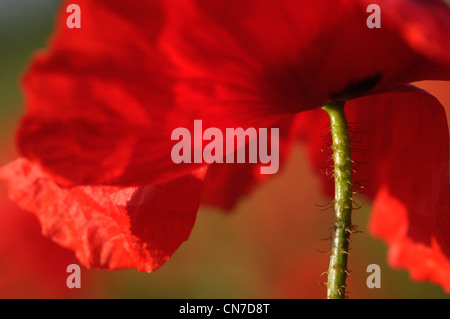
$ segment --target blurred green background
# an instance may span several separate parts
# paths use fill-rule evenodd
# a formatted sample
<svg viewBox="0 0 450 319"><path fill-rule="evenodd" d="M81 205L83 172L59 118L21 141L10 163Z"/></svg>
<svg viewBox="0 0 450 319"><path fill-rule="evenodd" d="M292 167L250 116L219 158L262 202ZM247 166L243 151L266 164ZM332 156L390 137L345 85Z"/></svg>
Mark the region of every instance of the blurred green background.
<svg viewBox="0 0 450 319"><path fill-rule="evenodd" d="M21 246L19 241L11 241L11 235L0 234L0 296L20 298L50 297L55 298L278 298L325 298L326 290L317 283L326 280L326 276L319 276L327 270L328 254L319 252L328 250L329 242L321 240L329 235L328 228L332 220L332 211L320 212L316 204L324 204L329 200L321 197L316 175L310 171L304 150L298 144L287 166L277 176L258 188L251 196L243 199L237 209L230 214L206 208L201 209L190 239L178 250L167 264L152 274L140 273L134 270L112 271L101 271L82 269L82 289L71 290L66 287L64 259L59 260L59 253L73 259L73 254L51 243L44 244L56 246L50 250L40 251L34 246L30 231L23 230L23 223L31 223L33 231L38 234L39 226L31 214L17 211L11 203L6 200L6 188L0 185L0 220L4 229L9 228L8 234L17 230L22 240L31 242ZM14 149L14 132L23 109L23 102L19 85L20 77L34 51L44 47L52 28L55 13L59 0L0 0L0 165L4 164L18 156ZM365 233L354 235L351 245L349 289L349 298L448 298L441 288L427 283L415 283L410 280L407 272L390 268L386 262L386 246L381 242L374 239L365 231L370 212L370 203L365 203L363 209L354 212L354 221ZM448 83L428 82L420 85L438 97L450 111L450 87ZM366 266L374 263L381 266L381 289L369 289L366 285ZM48 281L56 272L60 277L49 286ZM17 213L18 220L3 218ZM14 250L22 251L20 260ZM6 210L15 212L6 215ZM25 249L33 251L29 255ZM44 269L52 269L48 274Z"/></svg>

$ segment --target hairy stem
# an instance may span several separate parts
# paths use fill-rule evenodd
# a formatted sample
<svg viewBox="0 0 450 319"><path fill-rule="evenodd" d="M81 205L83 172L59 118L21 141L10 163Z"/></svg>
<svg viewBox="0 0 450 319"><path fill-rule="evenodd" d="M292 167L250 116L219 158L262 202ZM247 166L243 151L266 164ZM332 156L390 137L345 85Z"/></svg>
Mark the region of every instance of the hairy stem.
<svg viewBox="0 0 450 319"><path fill-rule="evenodd" d="M347 267L347 263L349 247L349 240L351 232L352 194L352 169L350 141L347 122L345 117L344 108L344 103L330 103L321 108L328 113L330 121L334 167L335 194L334 203L334 223L330 255L330 261L328 273L327 294L327 299L341 299L345 298L346 279L348 274Z"/></svg>

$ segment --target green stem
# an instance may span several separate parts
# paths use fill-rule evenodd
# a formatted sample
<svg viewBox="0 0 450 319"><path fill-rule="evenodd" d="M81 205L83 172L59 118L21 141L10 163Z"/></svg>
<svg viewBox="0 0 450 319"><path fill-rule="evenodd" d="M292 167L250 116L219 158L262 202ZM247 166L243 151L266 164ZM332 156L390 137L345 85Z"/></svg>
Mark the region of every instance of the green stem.
<svg viewBox="0 0 450 319"><path fill-rule="evenodd" d="M351 231L352 196L353 192L352 187L352 169L350 141L347 122L345 117L344 108L344 103L330 103L321 108L328 113L330 121L331 132L333 144L332 144L334 167L335 195L334 204L334 223L330 256L330 261L328 273L327 294L327 299L341 299L345 298L346 279L348 273L347 268L347 260L349 248L349 242Z"/></svg>

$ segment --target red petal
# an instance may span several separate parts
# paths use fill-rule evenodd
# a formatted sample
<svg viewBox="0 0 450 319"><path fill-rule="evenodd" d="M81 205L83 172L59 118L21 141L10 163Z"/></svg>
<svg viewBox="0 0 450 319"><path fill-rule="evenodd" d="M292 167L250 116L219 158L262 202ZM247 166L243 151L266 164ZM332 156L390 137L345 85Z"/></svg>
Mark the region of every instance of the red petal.
<svg viewBox="0 0 450 319"><path fill-rule="evenodd" d="M82 29L68 29L65 20L68 14L63 10L49 51L36 57L24 79L27 105L27 112L22 122L18 135L19 148L24 155L50 169L58 183L66 185L99 183L104 184L141 185L172 179L194 169L200 165L177 165L172 162L171 151L176 142L171 140L171 132L178 127L192 128L194 119L203 119L203 127L268 127L280 117L270 115L267 111L267 105L260 104L258 108L250 101L230 105L219 100L197 100L197 94L210 96L212 87L205 87L205 92L189 92L178 88L178 72L157 45L165 20L165 14L159 1L150 1L134 6L117 1L78 1L82 11Z"/></svg>
<svg viewBox="0 0 450 319"><path fill-rule="evenodd" d="M348 121L361 130L362 134L352 134L355 139L362 139L363 143L354 143L353 147L363 151L354 150L352 156L354 160L367 163L356 168L355 181L355 190L360 190L358 184L359 180L367 186L361 191L375 200L370 227L373 234L384 239L389 245L389 260L392 266L408 269L415 280L428 280L441 285L450 292L450 201L448 163L449 165L449 137L445 112L441 104L429 94L414 87L404 87L393 91L357 99L347 103L346 110ZM309 141L315 168L325 166L326 155L317 150L326 147L319 137L310 137ZM316 129L326 124L326 113L311 112L303 116L303 121L316 119L315 125ZM322 177L327 193L332 193L333 187L331 179Z"/></svg>
<svg viewBox="0 0 450 319"><path fill-rule="evenodd" d="M370 4L379 4L381 9L382 21L382 26L398 30L399 33L412 48L423 55L447 65L450 66L450 18L450 6L442 0L413 1L405 0L365 0L360 2L362 7L366 7Z"/></svg>
<svg viewBox="0 0 450 319"><path fill-rule="evenodd" d="M135 268L141 271L150 272L160 267L188 237L195 222L201 191L201 181L191 174L162 185L123 188L96 186L75 187L68 189L60 188L36 165L22 158L0 169L0 178L6 181L11 199L24 209L35 214L41 222L43 234L50 237L61 246L74 250L81 263L88 267L107 269Z"/></svg>
<svg viewBox="0 0 450 319"><path fill-rule="evenodd" d="M291 132L292 116L288 116L274 125L274 127L279 129L279 139L277 145L273 147L278 153L278 165L278 171L273 174L261 174L261 167L272 165L272 163L265 164L257 163L249 163L248 159L245 163L237 163L227 164L215 163L209 166L205 176L202 197L202 204L216 206L226 211L232 210L243 196L250 194L253 189L281 170L289 156L294 139ZM272 141L269 133L268 140L269 144L268 147L269 153L272 148ZM276 161L273 157L271 162Z"/></svg>
<svg viewBox="0 0 450 319"><path fill-rule="evenodd" d="M171 56L171 61L180 68L183 77L196 80L183 83L191 92L212 83L221 88L221 98L232 102L241 101L245 95L247 100L256 98L277 108L279 112L300 111L322 106L331 99L357 96L372 90L381 90L417 79L441 77L443 73L434 64L410 48L403 38L403 26L396 20L390 22L390 16L385 16L384 11L393 11L386 0L382 13L383 25L390 26L379 29L368 29L366 21L369 15L360 0L323 0L312 3L294 0L273 1L269 0L252 0L244 3L236 1L219 2L209 1L178 1L177 5L167 6L168 25L164 35L171 40L162 43ZM433 6L410 4L410 11L422 9L430 19L447 42L450 38L446 25L437 23L445 17L450 21L450 12ZM441 15L435 21L431 18L436 12ZM450 78L450 70L446 68L445 77Z"/></svg>
<svg viewBox="0 0 450 319"><path fill-rule="evenodd" d="M205 181L204 190L202 196L202 204L219 207L227 211L233 210L240 198L250 193L253 188L259 183L259 165L247 163L236 164L214 164L209 167L205 177Z"/></svg>
<svg viewBox="0 0 450 319"><path fill-rule="evenodd" d="M449 140L447 123L444 109L436 99L425 92L416 89L415 92L394 92L355 101L354 106L349 106L356 114L353 118L358 119L364 127L368 128L366 145L372 146L365 157L371 163L362 169L372 173L367 174L373 186L369 185L368 194L376 194L370 226L372 232L389 243L389 261L394 267L408 268L414 280L427 280L441 285L450 292L450 226L449 157ZM376 113L366 111L370 108L377 109Z"/></svg>
<svg viewBox="0 0 450 319"><path fill-rule="evenodd" d="M439 76L436 65L411 49L405 41L397 20L390 23L390 16L383 18L390 27L373 30L366 27L367 13L357 0L326 0L310 2L291 0L274 2L270 0L228 1L148 1L131 4L122 1L100 0L94 1L78 0L82 13L82 29L68 29L66 25L67 12L62 11L49 51L36 57L25 78L27 110L18 135L19 150L28 158L41 164L49 170L60 184L95 184L144 185L177 177L198 167L194 165L175 165L169 157L174 144L170 137L172 130L178 127L192 128L193 119L204 119L204 127L270 127L280 118L279 114L296 112L321 106L331 98L346 98L388 88L395 84ZM450 16L447 11L441 9L434 31L446 37L439 21ZM432 23L436 6L420 4L420 8Z"/></svg>
<svg viewBox="0 0 450 319"><path fill-rule="evenodd" d="M296 116L293 125L293 134L297 136L305 145L307 149L308 158L314 171L318 173L321 180L321 186L324 194L330 197L334 197L334 183L331 175L333 162L331 157L329 148L332 141L329 132L329 119L327 113L320 109L316 109L308 112L303 112Z"/></svg>

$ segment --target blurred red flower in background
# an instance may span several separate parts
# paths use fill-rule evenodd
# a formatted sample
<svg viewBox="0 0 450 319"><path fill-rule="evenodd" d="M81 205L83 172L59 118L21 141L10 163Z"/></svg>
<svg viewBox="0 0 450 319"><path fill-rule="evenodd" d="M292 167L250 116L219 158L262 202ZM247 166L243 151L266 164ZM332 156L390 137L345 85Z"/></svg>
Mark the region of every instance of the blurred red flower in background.
<svg viewBox="0 0 450 319"><path fill-rule="evenodd" d="M87 290L69 289L66 285L66 280L69 275L66 271L67 265L79 263L73 252L61 247L42 235L39 223L34 216L22 210L2 196L0 203L1 210L0 219L0 298L50 298L99 296L106 285L98 285L102 281L86 272L82 279L82 285L91 288Z"/></svg>
<svg viewBox="0 0 450 319"><path fill-rule="evenodd" d="M192 127L193 119L202 119L205 127L281 127L281 160L286 158L292 141L299 138L308 143L313 164L318 169L326 159L321 151L320 130L325 124L325 115L313 110L331 101L345 101L349 119L367 131L364 135L366 170L357 173L370 182L366 194L375 199L371 228L390 243L390 260L394 266L409 268L415 278L432 280L450 291L450 226L448 180L448 130L444 110L437 100L425 92L403 84L426 79L450 80L450 9L441 1L383 1L323 0L312 3L304 1L233 1L223 2L186 0L175 3L164 1L129 2L76 0L82 9L82 29L67 29L65 11L61 13L49 50L36 56L24 79L27 110L18 133L18 146L24 157L1 169L0 177L7 182L12 200L38 216L45 234L63 246L73 249L85 266L112 269L133 267L147 272L160 267L190 234L200 202L231 209L240 195L250 191L259 180L257 164L230 165L174 164L170 157L172 145L171 132L178 127ZM366 6L374 1L382 7L383 26L380 30L366 27ZM324 180L325 192L331 191L329 180Z"/></svg>

